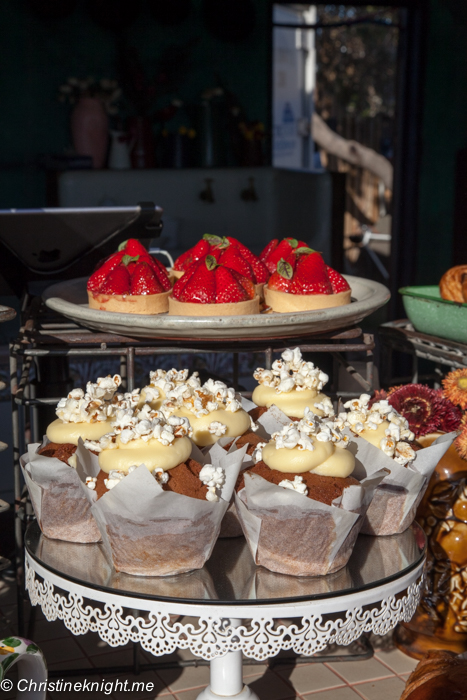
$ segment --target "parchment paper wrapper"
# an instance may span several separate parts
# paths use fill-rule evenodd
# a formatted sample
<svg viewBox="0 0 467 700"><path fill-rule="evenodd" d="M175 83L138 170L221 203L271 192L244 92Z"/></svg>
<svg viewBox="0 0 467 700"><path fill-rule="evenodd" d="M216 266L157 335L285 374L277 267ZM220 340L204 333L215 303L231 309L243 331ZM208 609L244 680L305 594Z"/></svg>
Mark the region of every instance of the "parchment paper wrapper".
<svg viewBox="0 0 467 700"><path fill-rule="evenodd" d="M226 477L219 502L204 501L175 493L164 491L144 465L140 466L99 499L82 483L82 488L92 505L91 509L100 530L106 555L117 571L139 576L169 576L201 568L210 556L219 532L222 519L228 507L242 462L244 450L238 450L231 454L226 454L224 449L215 444L205 456L193 445L192 458L202 463L209 463L224 468ZM78 445L78 463L87 462L97 463L97 457ZM83 464L84 470L89 471L89 465Z"/></svg>
<svg viewBox="0 0 467 700"><path fill-rule="evenodd" d="M314 577L300 577L281 574L270 571L262 567L256 567L243 593L243 597L247 599L259 600L278 599L288 597L306 598L308 596L333 593L337 590L343 590L351 587L352 579L347 567L343 567L338 571L325 577L318 576Z"/></svg>
<svg viewBox="0 0 467 700"><path fill-rule="evenodd" d="M206 600L214 600L218 598L211 576L204 566L204 568L175 576L157 577L137 577L121 572L112 571L108 583L114 589L131 593L162 596L161 597Z"/></svg>
<svg viewBox="0 0 467 700"><path fill-rule="evenodd" d="M279 409L274 405L256 421L259 427L255 434L265 442L268 442L272 433L278 431L285 425L290 424L290 419ZM237 512L233 496L231 502L222 522L220 534L220 538L230 538L242 536L243 532L241 524L238 518ZM258 406L242 396L241 402L243 409L248 412ZM255 465L250 455L245 452L241 469L246 469ZM233 441L231 437L222 437L216 444L222 447L226 446ZM234 442L230 448L229 453L237 450L234 438Z"/></svg>
<svg viewBox="0 0 467 700"><path fill-rule="evenodd" d="M418 506L424 494L431 476L437 464L452 443L457 434L453 432L441 436L430 446L417 451L415 460L410 466L404 467L398 464L379 449L362 438L352 436L348 449L353 453L356 459L356 467L353 473L354 477L361 480L381 469L388 469L390 473L384 479L377 488L363 523L361 533L380 536L402 533L412 524Z"/></svg>
<svg viewBox="0 0 467 700"><path fill-rule="evenodd" d="M352 577L354 586L359 587L376 578L383 579L407 568L411 562L415 561L419 550L413 533L408 529L404 533L383 538L375 537L368 538L365 547L356 547L352 557Z"/></svg>
<svg viewBox="0 0 467 700"><path fill-rule="evenodd" d="M63 540L69 542L88 543L101 541L100 532L92 515L89 502L83 492L79 475L75 469L55 458L45 457L37 453L38 449L47 442L45 437L42 445L38 443L28 445L28 452L21 457L20 462L24 478L27 485L36 517L42 532L49 538Z"/></svg>
<svg viewBox="0 0 467 700"><path fill-rule="evenodd" d="M41 537L37 552L41 560L47 565L71 577L87 582L94 582L101 585L107 582L112 572L112 568L106 558L102 549L102 545L98 544L91 546L87 544L75 543L71 546L65 542L52 541L46 537Z"/></svg>
<svg viewBox="0 0 467 700"><path fill-rule="evenodd" d="M296 576L324 575L337 571L346 565L360 530L364 515L371 501L375 489L386 473L377 472L357 485L353 485L345 489L342 495L330 506L270 483L258 475L249 473L245 474L245 488L236 495L236 507L243 530L255 562L271 571Z"/></svg>

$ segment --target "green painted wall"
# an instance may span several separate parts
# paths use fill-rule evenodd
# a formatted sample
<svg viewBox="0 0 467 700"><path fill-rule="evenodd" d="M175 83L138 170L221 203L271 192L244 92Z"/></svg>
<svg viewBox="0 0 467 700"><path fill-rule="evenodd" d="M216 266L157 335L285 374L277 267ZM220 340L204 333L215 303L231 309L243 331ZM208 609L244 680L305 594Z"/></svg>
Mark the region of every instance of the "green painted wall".
<svg viewBox="0 0 467 700"><path fill-rule="evenodd" d="M112 34L94 24L87 14L81 0L72 16L63 20L51 21L38 20L29 10L25 0L1 0L0 5L0 207L41 206L45 201L45 180L43 174L32 167L24 168L24 164L34 162L38 154L63 152L71 146L68 124L70 108L56 100L58 86L69 76L115 77L115 40ZM192 64L178 96L187 102L196 101L203 90L214 85L217 72L246 108L249 118L267 121L268 101L268 0L256 0L257 24L255 32L244 42L234 44L218 40L205 31L200 10L201 0L193 0L192 16L177 27L164 27L156 23L143 3L142 13L128 31L129 44L137 47L147 69L151 69L162 49L172 44L180 44L192 38L200 39L193 52Z"/></svg>
<svg viewBox="0 0 467 700"><path fill-rule="evenodd" d="M417 284L437 284L442 274L453 264L459 264L467 261L452 261L454 186L456 152L467 145L467 0L430 0L431 12L428 45L428 61L426 77L424 118L422 127L423 150L420 189L420 218L417 267L418 271Z"/></svg>

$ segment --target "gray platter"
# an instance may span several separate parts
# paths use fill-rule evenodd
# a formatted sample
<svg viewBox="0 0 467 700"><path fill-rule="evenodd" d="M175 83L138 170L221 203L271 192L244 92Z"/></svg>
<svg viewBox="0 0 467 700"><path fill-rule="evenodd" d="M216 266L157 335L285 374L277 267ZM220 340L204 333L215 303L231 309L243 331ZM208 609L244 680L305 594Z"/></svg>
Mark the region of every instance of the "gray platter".
<svg viewBox="0 0 467 700"><path fill-rule="evenodd" d="M321 310L290 313L273 313L254 315L220 317L189 317L162 315L148 316L95 310L88 308L86 286L87 278L80 278L59 283L47 288L43 294L44 301L49 308L86 327L100 331L138 338L170 339L225 340L229 339L246 340L287 337L298 337L311 334L327 332L355 325L389 301L390 293L385 286L377 282L353 276L345 276L352 289L352 301L349 305Z"/></svg>

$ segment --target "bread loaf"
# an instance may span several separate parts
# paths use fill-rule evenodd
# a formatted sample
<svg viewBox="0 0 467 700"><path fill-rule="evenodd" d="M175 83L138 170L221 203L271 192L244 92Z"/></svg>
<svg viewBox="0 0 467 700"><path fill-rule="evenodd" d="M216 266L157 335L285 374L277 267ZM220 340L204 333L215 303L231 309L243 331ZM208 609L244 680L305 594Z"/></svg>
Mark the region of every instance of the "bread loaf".
<svg viewBox="0 0 467 700"><path fill-rule="evenodd" d="M442 277L439 284L441 297L444 299L460 303L467 303L467 265L459 265L449 269Z"/></svg>

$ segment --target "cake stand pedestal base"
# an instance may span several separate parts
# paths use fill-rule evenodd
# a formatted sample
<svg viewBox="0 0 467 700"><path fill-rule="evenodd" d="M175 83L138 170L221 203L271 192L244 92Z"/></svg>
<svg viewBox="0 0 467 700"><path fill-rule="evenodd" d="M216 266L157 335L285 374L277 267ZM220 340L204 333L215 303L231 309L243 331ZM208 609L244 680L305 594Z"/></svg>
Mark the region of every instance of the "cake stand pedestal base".
<svg viewBox="0 0 467 700"><path fill-rule="evenodd" d="M225 695L225 694L221 696L212 692L210 686L209 686L203 690L199 696L198 694L197 700L221 700L226 697L228 698L232 698L235 700L260 700L258 696L247 686L243 686L243 689L240 693L233 696L231 695Z"/></svg>
<svg viewBox="0 0 467 700"><path fill-rule="evenodd" d="M237 700L259 700L258 696L243 683L242 662L242 651L229 651L224 655L210 660L210 685L199 694L196 700L219 700L222 698L234 698ZM241 623L240 619L231 619L226 621L232 627L238 627Z"/></svg>

